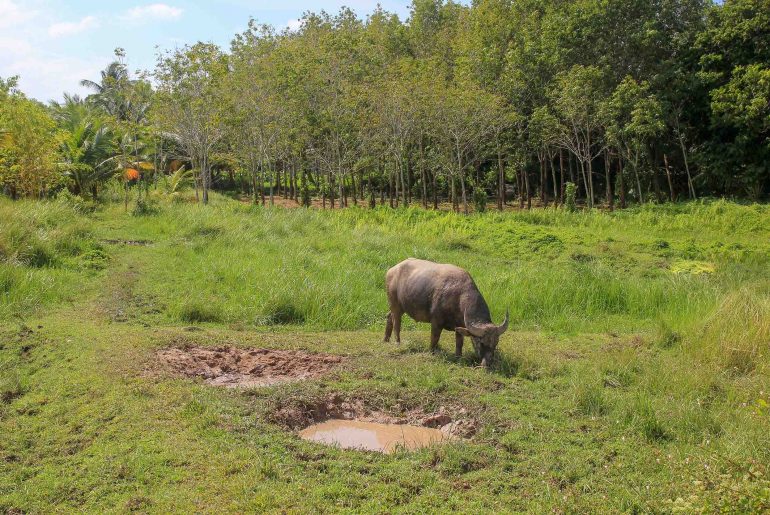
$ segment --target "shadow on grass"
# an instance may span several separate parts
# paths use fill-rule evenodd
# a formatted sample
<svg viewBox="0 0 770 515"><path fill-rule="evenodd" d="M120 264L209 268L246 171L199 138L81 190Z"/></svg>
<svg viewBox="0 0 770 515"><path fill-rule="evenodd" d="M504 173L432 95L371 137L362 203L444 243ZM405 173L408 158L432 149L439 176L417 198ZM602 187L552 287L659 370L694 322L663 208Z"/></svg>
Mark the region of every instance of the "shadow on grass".
<svg viewBox="0 0 770 515"><path fill-rule="evenodd" d="M518 377L534 381L542 377L543 371L540 365L525 357L502 354L498 352L495 355L495 359L489 373L507 378ZM472 368L481 366L481 359L471 350L466 350L461 357L457 357L454 352L446 349L440 345L438 349L433 353L435 357L444 362ZM382 345L391 345L392 350L398 355L425 354L430 353L429 342L405 337L401 344L397 344L392 341Z"/></svg>

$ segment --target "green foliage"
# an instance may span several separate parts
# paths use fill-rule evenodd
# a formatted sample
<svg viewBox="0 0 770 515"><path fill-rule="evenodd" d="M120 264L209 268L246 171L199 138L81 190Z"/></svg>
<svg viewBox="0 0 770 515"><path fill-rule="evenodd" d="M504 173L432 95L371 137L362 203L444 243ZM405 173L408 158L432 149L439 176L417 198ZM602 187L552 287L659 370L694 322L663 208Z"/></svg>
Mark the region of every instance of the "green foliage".
<svg viewBox="0 0 770 515"><path fill-rule="evenodd" d="M133 216L142 216L155 215L159 213L159 206L156 200L145 195L137 197L132 213Z"/></svg>
<svg viewBox="0 0 770 515"><path fill-rule="evenodd" d="M487 209L487 205L488 199L487 194L484 188L480 186L475 186L473 192L473 200L474 208L475 212L480 213L484 213Z"/></svg>
<svg viewBox="0 0 770 515"><path fill-rule="evenodd" d="M309 185L306 180L303 180L301 184L301 202L304 207L310 207L312 201L310 192Z"/></svg>
<svg viewBox="0 0 770 515"><path fill-rule="evenodd" d="M565 185L565 205L568 212L576 212L577 208L576 197L577 189L575 184L571 182L567 182Z"/></svg>
<svg viewBox="0 0 770 515"><path fill-rule="evenodd" d="M65 182L55 166L57 141L54 122L47 110L40 104L27 98L15 89L15 81L11 81L0 86L0 186L13 196L42 197L49 191L61 186Z"/></svg>

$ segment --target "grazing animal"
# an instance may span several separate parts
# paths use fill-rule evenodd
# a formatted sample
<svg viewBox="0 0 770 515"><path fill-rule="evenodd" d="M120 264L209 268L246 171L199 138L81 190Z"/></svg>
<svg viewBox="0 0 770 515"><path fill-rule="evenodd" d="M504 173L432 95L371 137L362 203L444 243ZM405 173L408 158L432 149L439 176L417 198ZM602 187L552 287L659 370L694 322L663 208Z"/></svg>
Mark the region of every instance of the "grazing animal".
<svg viewBox="0 0 770 515"><path fill-rule="evenodd" d="M485 367L490 367L500 336L507 330L509 318L507 311L504 322L499 326L492 323L488 306L468 272L456 266L409 258L389 269L386 274L386 291L390 310L387 320L384 341L388 342L394 329L396 334L396 342L400 343L401 317L405 313L418 322L429 322L431 326L431 350L436 352L442 330L454 331L456 338L456 355L460 358L465 336L470 337L476 352Z"/></svg>

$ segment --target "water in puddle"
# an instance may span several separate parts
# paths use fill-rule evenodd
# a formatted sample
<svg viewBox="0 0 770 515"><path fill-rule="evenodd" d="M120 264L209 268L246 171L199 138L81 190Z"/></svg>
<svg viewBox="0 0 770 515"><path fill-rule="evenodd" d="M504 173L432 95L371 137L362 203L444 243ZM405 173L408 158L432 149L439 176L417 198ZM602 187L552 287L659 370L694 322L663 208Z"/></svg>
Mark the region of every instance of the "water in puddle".
<svg viewBox="0 0 770 515"><path fill-rule="evenodd" d="M300 435L303 439L337 446L348 449L362 449L390 453L401 447L411 450L454 439L437 429L405 425L374 423L351 420L332 419L319 424L312 425L301 431Z"/></svg>

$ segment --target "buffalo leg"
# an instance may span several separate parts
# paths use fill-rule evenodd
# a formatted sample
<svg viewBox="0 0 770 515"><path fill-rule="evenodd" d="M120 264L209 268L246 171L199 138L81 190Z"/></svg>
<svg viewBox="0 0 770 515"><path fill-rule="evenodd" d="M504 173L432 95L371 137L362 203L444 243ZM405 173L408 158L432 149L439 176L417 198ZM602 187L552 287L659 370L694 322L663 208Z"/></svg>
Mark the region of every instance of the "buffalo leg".
<svg viewBox="0 0 770 515"><path fill-rule="evenodd" d="M384 342L389 342L390 340L393 329L393 320L392 313L389 312L387 315L386 325L384 338Z"/></svg>
<svg viewBox="0 0 770 515"><path fill-rule="evenodd" d="M436 352L438 349L438 345L440 337L442 331L442 327L432 324L431 329L431 339L430 348L431 352Z"/></svg>
<svg viewBox="0 0 770 515"><path fill-rule="evenodd" d="M462 351L464 342L464 338L462 334L456 332L455 334L456 344L456 350L455 354L457 358L463 357L462 356Z"/></svg>
<svg viewBox="0 0 770 515"><path fill-rule="evenodd" d="M401 343L400 333L401 327L402 313L399 312L397 313L391 311L391 315L393 322L393 328L395 332L396 343Z"/></svg>

